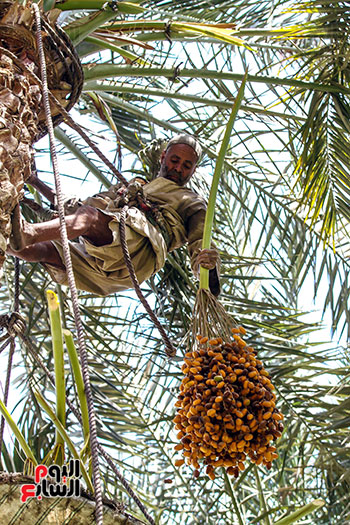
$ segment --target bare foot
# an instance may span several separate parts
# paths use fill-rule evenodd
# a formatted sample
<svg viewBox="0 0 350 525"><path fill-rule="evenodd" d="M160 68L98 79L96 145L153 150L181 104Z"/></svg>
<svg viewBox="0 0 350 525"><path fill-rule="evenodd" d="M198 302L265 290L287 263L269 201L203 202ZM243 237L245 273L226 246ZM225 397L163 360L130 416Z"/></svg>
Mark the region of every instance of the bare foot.
<svg viewBox="0 0 350 525"><path fill-rule="evenodd" d="M34 186L36 182L38 179L37 175L31 174L25 181L25 182L30 184Z"/></svg>
<svg viewBox="0 0 350 525"><path fill-rule="evenodd" d="M24 219L21 215L20 210L19 204L17 204L12 213L11 220L12 228L12 232L9 240L10 246L14 251L19 251L26 247L34 242L35 235L35 231L32 225L26 221Z"/></svg>

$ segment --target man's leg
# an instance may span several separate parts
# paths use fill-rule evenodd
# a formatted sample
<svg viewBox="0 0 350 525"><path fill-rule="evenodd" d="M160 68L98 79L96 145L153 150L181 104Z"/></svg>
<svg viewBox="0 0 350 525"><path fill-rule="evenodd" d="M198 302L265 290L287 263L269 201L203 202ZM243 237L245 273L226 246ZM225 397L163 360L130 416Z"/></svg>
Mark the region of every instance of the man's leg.
<svg viewBox="0 0 350 525"><path fill-rule="evenodd" d="M108 226L112 218L106 215L94 207L83 205L73 214L65 217L67 229L68 239L72 239L83 236L96 246L100 246L111 243L113 239L112 233ZM60 239L60 224L58 218L47 222L30 224L24 220L20 216L18 209L14 218L13 223L12 246L12 251L17 250L23 252L25 247Z"/></svg>
<svg viewBox="0 0 350 525"><path fill-rule="evenodd" d="M15 251L8 247L6 252L28 262L37 262L50 264L60 269L64 270L65 268L60 256L54 245L49 241L45 241L47 242L42 242L31 245L19 251Z"/></svg>

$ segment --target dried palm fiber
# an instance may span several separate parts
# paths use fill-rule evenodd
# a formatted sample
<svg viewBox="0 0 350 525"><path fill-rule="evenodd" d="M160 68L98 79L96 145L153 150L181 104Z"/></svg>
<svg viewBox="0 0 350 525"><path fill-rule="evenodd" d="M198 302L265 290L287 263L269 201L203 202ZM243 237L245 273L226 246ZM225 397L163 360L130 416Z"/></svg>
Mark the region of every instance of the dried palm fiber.
<svg viewBox="0 0 350 525"><path fill-rule="evenodd" d="M180 392L176 403L177 411L174 421L180 443L175 446L175 450L182 451L183 458L175 461L175 466L182 466L185 462L195 468L194 476L199 477L201 465L206 466L206 473L211 479L215 479L215 468L224 467L230 475L238 476L240 470L244 470L244 463L247 457L256 464L264 464L267 468L271 468L271 462L277 457L276 448L271 442L280 437L283 429L281 421L283 417L276 407L276 398L271 380L253 348L247 345L242 337L245 333L245 329L239 326L209 290L209 279L208 270L200 268L200 287L197 295L193 313L192 336L182 369L185 376L180 386ZM236 115L243 96L245 81L243 81L230 116L214 173L205 222L202 248L209 248L210 244L216 197L221 169Z"/></svg>
<svg viewBox="0 0 350 525"><path fill-rule="evenodd" d="M6 248L11 229L10 215L13 209L22 197L24 183L31 173L32 144L46 134L46 125L40 86L27 72L39 73L39 57L35 34L35 20L31 1L26 1L25 6L15 2L0 0L0 269L4 261ZM48 83L51 91L68 112L74 104L82 91L83 75L79 59L67 35L47 15L42 14L44 50L48 67ZM55 125L64 120L55 106L51 107Z"/></svg>

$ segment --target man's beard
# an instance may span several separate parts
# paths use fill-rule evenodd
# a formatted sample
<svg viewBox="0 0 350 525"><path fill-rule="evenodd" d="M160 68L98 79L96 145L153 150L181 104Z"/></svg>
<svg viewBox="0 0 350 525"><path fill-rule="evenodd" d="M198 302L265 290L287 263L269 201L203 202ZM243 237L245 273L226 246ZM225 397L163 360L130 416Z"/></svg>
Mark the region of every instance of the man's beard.
<svg viewBox="0 0 350 525"><path fill-rule="evenodd" d="M161 165L159 173L159 176L175 182L178 184L183 184L183 182L180 174L175 170L169 170L167 166L165 165Z"/></svg>

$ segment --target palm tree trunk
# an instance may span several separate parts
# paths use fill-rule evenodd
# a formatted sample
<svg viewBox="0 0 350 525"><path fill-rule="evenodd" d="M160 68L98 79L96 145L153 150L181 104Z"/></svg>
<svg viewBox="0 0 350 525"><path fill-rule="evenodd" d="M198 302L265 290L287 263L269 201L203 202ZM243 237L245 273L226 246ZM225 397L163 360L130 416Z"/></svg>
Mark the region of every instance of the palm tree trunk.
<svg viewBox="0 0 350 525"><path fill-rule="evenodd" d="M8 239L11 232L11 225L10 216L13 209L22 196L23 192L24 181L29 177L31 170L31 147L38 133L38 115L40 106L41 96L39 87L35 85L18 69L10 58L0 51L0 267L3 262Z"/></svg>
<svg viewBox="0 0 350 525"><path fill-rule="evenodd" d="M29 74L28 69L37 75L40 70L38 50L35 35L35 20L32 5L29 1L23 6L16 1L0 0L0 272L5 258L5 252L11 231L11 212L23 195L24 181L29 177L31 170L32 144L46 133L45 115L43 110L40 85ZM68 111L80 95L83 77L80 63L73 47L65 33L51 20L43 14L42 19L43 29L42 34L47 66L49 88ZM56 108L51 107L55 125L63 120Z"/></svg>

